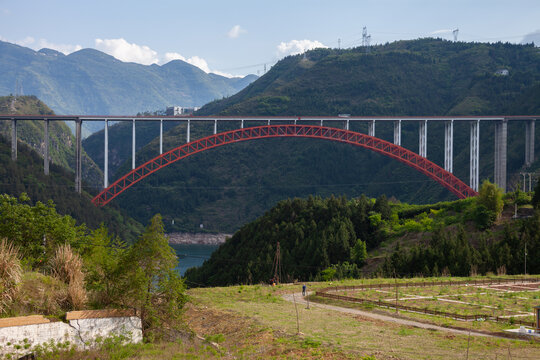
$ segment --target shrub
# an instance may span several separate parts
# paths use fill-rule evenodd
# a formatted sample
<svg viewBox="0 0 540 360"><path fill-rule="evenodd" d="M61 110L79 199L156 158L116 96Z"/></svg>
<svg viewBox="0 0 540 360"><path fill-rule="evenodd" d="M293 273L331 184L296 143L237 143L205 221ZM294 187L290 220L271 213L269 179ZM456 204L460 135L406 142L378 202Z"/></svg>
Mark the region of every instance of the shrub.
<svg viewBox="0 0 540 360"><path fill-rule="evenodd" d="M17 292L17 286L20 282L22 277L22 270L19 258L18 249L5 239L1 239L0 242L0 313L6 312L9 305L13 300Z"/></svg>
<svg viewBox="0 0 540 360"><path fill-rule="evenodd" d="M58 247L54 256L50 261L53 275L58 279L68 285L68 291L69 299L73 308L78 309L83 308L86 302L87 296L84 285L83 263L81 257L76 253L74 253L69 244L65 244Z"/></svg>

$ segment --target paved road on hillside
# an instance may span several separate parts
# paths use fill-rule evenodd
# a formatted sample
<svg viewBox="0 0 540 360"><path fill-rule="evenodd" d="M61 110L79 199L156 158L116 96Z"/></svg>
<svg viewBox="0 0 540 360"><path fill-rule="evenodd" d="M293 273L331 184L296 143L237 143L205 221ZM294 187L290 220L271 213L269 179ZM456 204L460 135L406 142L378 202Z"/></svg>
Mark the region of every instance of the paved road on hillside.
<svg viewBox="0 0 540 360"><path fill-rule="evenodd" d="M373 319L397 323L403 325L416 327L426 329L442 331L462 335L468 335L469 331L450 328L425 323L412 320L408 320L362 310L341 307L332 305L310 302L310 307L316 307L349 314L362 316ZM471 336L478 336L509 339L504 337L471 331ZM303 298L301 293L295 293L294 295L296 302L303 305L307 305L307 301ZM294 302L293 294L286 294L282 296L286 301ZM311 296L312 292L309 293Z"/></svg>

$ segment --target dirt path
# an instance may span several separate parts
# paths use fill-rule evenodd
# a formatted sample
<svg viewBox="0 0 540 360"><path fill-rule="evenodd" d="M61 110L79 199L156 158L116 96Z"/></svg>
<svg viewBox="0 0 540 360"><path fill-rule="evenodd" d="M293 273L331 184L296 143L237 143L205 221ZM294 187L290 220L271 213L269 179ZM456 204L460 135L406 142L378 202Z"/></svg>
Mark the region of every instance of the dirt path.
<svg viewBox="0 0 540 360"><path fill-rule="evenodd" d="M361 310L341 307L332 305L310 302L309 307L316 307L340 312L348 314L359 315L366 317L383 321L387 321L397 323L403 325L416 327L426 329L442 331L462 335L468 335L469 331L444 327L432 324L428 324L412 320L403 319ZM286 294L282 296L286 301L294 302L295 299L297 303L303 305L307 305L307 301L303 298L301 293L295 293L293 298L293 294ZM505 337L493 335L472 331L470 333L473 336L477 336L499 338L507 339ZM312 295L310 291L309 295Z"/></svg>

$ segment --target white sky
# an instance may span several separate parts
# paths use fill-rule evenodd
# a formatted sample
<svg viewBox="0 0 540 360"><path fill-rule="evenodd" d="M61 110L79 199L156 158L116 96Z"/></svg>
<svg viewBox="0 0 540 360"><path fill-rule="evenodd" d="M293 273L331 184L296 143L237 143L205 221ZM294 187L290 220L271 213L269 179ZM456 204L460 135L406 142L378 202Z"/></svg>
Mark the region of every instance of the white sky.
<svg viewBox="0 0 540 360"><path fill-rule="evenodd" d="M367 26L373 45L401 39L412 39L431 36L452 39L451 29L459 28L459 40L489 42L501 41L519 43L525 38L540 41L540 0L332 0L275 0L269 1L249 0L158 0L150 1L128 0L88 1L64 0L0 0L0 39L36 49L47 47L68 53L84 48L96 48L122 60L146 64L156 63L162 64L173 59L182 59L208 72L233 75L243 75L263 70L264 64L269 66L284 56L320 46L337 47L340 38L342 48L360 46L363 26Z"/></svg>

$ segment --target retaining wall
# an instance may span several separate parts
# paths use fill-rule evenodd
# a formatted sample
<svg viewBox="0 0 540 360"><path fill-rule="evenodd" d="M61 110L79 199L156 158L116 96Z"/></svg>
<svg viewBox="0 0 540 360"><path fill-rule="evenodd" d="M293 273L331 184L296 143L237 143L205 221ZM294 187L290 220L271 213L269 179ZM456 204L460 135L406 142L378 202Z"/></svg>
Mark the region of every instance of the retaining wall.
<svg viewBox="0 0 540 360"><path fill-rule="evenodd" d="M16 355L24 355L30 353L35 346L51 343L58 344L62 343L82 349L94 347L97 339L115 336L125 336L127 341L136 343L142 341L142 328L141 319L130 312L115 310L98 310L96 311L78 311L67 313L66 318L67 322L56 321L52 322L40 315L4 319L0 319L0 356L4 357L9 354Z"/></svg>

